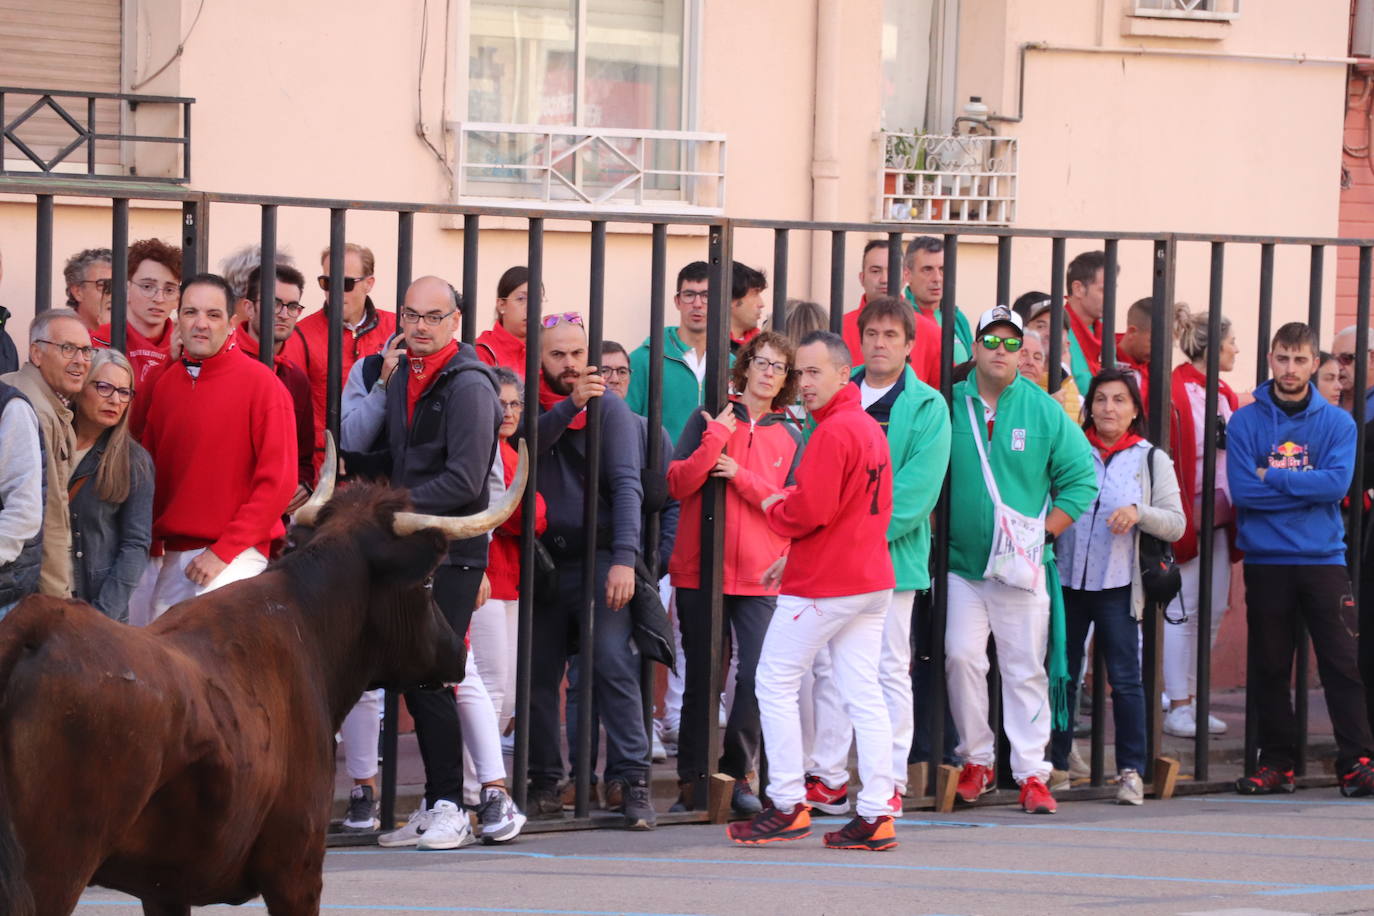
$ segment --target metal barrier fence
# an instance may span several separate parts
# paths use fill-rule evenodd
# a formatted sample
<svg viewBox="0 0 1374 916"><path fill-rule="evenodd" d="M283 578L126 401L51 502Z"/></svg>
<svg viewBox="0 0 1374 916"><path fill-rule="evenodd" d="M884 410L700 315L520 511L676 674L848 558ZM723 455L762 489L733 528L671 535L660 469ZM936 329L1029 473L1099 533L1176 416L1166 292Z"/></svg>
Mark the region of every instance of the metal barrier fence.
<svg viewBox="0 0 1374 916"><path fill-rule="evenodd" d="M260 208L263 262L275 258L279 208L304 208L329 211L330 258L327 428L338 438L340 418L344 249L350 212L393 212L397 220L396 302L400 304L413 275L415 214L462 217L462 340L471 343L477 332L478 270L483 217L519 218L527 223L528 298L525 417L539 416L540 347L546 220L589 222L588 352L598 361L603 335L608 223L648 224L651 283L648 293L651 356L648 389L648 459L653 467L661 458L663 341L669 224L704 225L710 270L705 410L718 414L727 396L732 245L736 232L765 231L773 233L772 324L782 328L787 310L790 239L797 233L829 234L829 316L832 329L840 331L845 307L845 250L849 234L889 239L888 278L901 276L902 242L917 233L883 224L756 220L631 213L568 216L567 212L229 194L139 188L134 197L181 202L185 271L205 270L207 261L210 204L235 204ZM1050 248L1051 329L1048 359L1051 390L1058 390L1062 374L1067 240L1101 241L1106 260L1102 333L1104 363L1114 363L1120 243L1146 243L1152 252L1152 342L1148 412L1150 441L1168 448L1174 284L1179 246L1201 244L1210 248L1206 409L1203 493L1213 492L1217 471L1216 428L1225 250L1229 247L1259 246L1258 301L1253 316L1257 383L1265 381L1272 321L1276 247L1308 248L1308 323L1320 331L1326 248L1357 247L1359 268L1357 341L1368 338L1373 239L1304 238L1166 233L1100 232L960 227L960 232L945 232L941 393L951 396L960 238L990 237L996 244L996 302L1011 302L1013 241L1048 240ZM0 191L33 196L37 204L35 310L50 306L54 195L110 198L112 219L114 346L123 347L127 306L129 198L119 189L6 181ZM524 806L529 762L530 664L533 626L535 491L532 485L525 495L517 652L516 727L512 795ZM721 657L724 482L713 478L706 484L702 507L702 581L710 596L710 698L721 694L728 658ZM932 538L934 621L931 658L935 673L928 698L933 763L944 758L944 632L950 496L947 475ZM1211 679L1212 590L1199 588L1197 664L1197 727L1192 774L1197 783L1209 782ZM1161 746L1161 659L1163 614L1152 606L1144 618L1143 660L1147 721L1147 760L1152 768ZM576 779L574 826L588 823L593 731L592 676L579 678L579 741L571 751ZM1350 514L1350 570L1355 599L1359 601L1364 510L1365 426L1359 426ZM1100 653L1094 653L1091 786L1105 782L1106 667ZM593 669L595 538L586 547L580 605L582 672ZM383 758L383 824L395 823L396 696L388 691ZM600 401L588 405L589 452L584 512L586 531L597 530ZM1199 524L1200 582L1212 579L1215 506L1204 499ZM683 723L716 761L720 756L721 735L714 704L706 703L701 721ZM990 686L991 716L997 724L999 762L1008 752L1000 726L1000 694L993 665ZM1299 688L1295 697L1304 740L1296 774L1307 772L1307 693ZM1356 417L1364 416L1367 364L1358 358L1354 367ZM537 423L525 423L532 482L539 462ZM1245 757L1255 761L1254 710L1247 700ZM1298 685L1308 684L1308 651L1304 633L1297 656ZM261 302L274 298L274 274L261 271ZM653 677L644 677L644 715L648 728ZM272 312L262 309L260 339L270 339ZM709 797L705 776L695 787L696 800ZM1374 633L1369 611L1361 610L1363 630ZM651 519L647 543L657 543L657 520ZM704 820L702 811L671 820ZM273 354L264 346L261 358L270 366ZM1011 769L1004 763L997 768L1005 781ZM645 556L652 573L657 559Z"/></svg>

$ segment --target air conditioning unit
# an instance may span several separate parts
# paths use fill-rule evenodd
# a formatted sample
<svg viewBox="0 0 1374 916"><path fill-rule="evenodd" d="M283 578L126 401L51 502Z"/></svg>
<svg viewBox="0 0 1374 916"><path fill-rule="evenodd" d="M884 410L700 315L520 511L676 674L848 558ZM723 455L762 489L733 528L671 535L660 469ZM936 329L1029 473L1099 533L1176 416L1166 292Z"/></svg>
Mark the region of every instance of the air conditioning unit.
<svg viewBox="0 0 1374 916"><path fill-rule="evenodd" d="M1374 0L1356 0L1354 21L1351 40L1351 52L1354 57L1374 57Z"/></svg>

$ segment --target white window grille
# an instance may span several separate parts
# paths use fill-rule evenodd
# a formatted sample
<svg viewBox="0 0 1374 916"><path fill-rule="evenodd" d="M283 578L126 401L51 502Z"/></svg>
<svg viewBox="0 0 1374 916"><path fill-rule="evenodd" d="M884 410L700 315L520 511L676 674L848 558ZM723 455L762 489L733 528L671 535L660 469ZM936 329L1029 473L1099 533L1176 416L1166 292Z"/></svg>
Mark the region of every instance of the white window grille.
<svg viewBox="0 0 1374 916"><path fill-rule="evenodd" d="M1017 188L1017 138L971 135L940 135L911 132L882 131L878 136L881 146L881 164L877 178L875 218L881 221L997 225L1011 225L1015 220Z"/></svg>
<svg viewBox="0 0 1374 916"><path fill-rule="evenodd" d="M1133 14L1137 16L1160 18L1215 20L1233 20L1240 15L1241 0L1135 0Z"/></svg>

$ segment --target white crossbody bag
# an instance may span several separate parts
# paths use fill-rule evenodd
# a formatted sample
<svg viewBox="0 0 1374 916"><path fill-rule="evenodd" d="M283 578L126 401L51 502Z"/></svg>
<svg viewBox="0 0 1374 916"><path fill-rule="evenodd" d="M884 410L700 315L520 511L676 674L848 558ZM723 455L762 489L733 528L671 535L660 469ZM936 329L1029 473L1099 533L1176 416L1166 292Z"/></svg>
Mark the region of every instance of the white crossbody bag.
<svg viewBox="0 0 1374 916"><path fill-rule="evenodd" d="M1041 590L1044 573L1042 561L1045 540L1045 519L1050 503L1048 496L1040 515L1034 518L1020 513L1003 503L982 440L974 399L967 397L969 416L987 489L994 503L993 534L990 552L983 577L1032 594Z"/></svg>

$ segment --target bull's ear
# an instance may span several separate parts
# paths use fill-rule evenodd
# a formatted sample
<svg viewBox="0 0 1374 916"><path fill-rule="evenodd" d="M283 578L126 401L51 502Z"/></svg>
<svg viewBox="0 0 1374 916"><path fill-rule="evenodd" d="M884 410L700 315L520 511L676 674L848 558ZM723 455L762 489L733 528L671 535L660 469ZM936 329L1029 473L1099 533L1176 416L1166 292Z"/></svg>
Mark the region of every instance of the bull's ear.
<svg viewBox="0 0 1374 916"><path fill-rule="evenodd" d="M447 550L448 544L443 535L431 528L403 537L389 536L381 538L368 549L367 554L374 579L377 583L387 586L406 586L420 584L426 580Z"/></svg>

